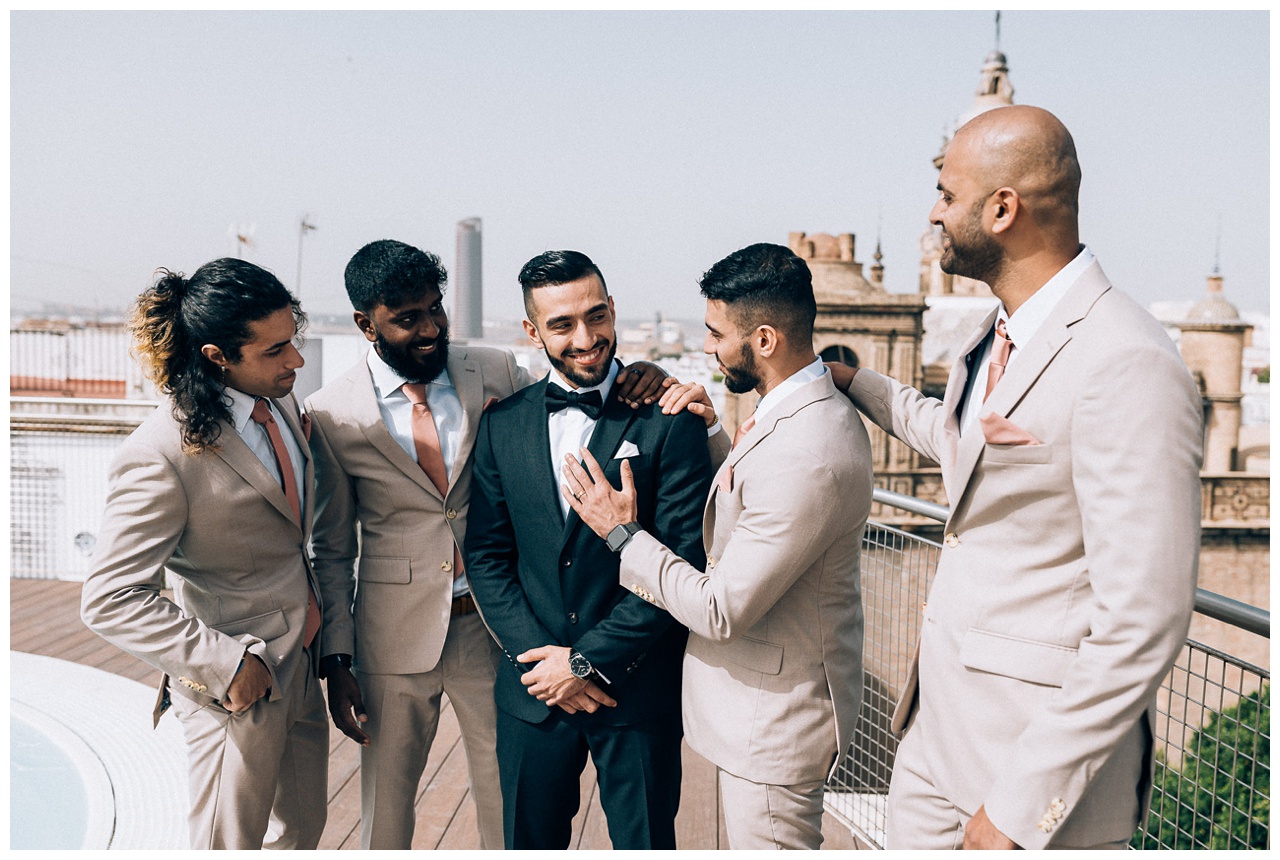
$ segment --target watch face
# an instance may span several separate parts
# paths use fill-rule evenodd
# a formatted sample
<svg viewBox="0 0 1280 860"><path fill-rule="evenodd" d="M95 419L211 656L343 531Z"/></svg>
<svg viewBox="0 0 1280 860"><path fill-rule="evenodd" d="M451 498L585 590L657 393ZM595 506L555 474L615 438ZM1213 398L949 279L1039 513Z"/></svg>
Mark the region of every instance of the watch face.
<svg viewBox="0 0 1280 860"><path fill-rule="evenodd" d="M588 660L579 653L575 651L570 654L569 660L570 670L575 677L581 678L585 678L591 673L591 666Z"/></svg>

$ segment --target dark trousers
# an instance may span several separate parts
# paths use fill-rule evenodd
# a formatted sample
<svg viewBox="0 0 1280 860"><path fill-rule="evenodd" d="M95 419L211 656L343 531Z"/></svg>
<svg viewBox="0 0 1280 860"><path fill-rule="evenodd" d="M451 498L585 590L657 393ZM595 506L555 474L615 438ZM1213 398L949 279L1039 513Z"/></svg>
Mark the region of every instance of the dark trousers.
<svg viewBox="0 0 1280 860"><path fill-rule="evenodd" d="M504 836L506 849L568 849L572 820L580 805L580 778L589 752L596 767L600 797L613 849L675 849L674 820L679 806L682 725L678 713L624 726L605 725L584 713L568 715L556 708L544 722L533 725L499 710L497 718L497 751L503 800Z"/></svg>

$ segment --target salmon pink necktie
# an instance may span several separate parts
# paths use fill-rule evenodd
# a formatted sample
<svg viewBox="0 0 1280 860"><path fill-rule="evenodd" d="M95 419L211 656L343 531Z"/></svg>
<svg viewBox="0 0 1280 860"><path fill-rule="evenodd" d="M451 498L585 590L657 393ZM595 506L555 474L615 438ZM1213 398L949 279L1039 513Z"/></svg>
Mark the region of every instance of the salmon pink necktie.
<svg viewBox="0 0 1280 860"><path fill-rule="evenodd" d="M283 489L288 503L301 528L302 522L301 507L293 465L277 423L274 419L265 399L257 397L251 415L252 419L266 429L282 478ZM303 641L305 647L310 647L321 624L321 617L317 601L312 588L308 581L308 602Z"/></svg>
<svg viewBox="0 0 1280 860"><path fill-rule="evenodd" d="M425 384L405 382L400 388L413 406L411 418L411 429L419 465L443 498L448 494L448 479L437 430L427 401ZM463 562L455 539L453 566L453 576L456 580L463 572Z"/></svg>
<svg viewBox="0 0 1280 860"><path fill-rule="evenodd" d="M990 360L984 402L988 398L1005 371L1013 346L1007 335L1004 320L999 320L995 328L992 353Z"/></svg>

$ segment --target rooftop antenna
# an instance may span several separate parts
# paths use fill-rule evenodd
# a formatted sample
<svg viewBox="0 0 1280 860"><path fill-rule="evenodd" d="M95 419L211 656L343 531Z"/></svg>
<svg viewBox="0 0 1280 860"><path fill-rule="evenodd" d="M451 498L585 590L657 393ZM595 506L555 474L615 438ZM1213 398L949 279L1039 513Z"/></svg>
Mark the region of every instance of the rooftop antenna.
<svg viewBox="0 0 1280 860"><path fill-rule="evenodd" d="M1001 12L996 10L995 17L995 47L996 51L1000 51L1000 24Z"/></svg>
<svg viewBox="0 0 1280 860"><path fill-rule="evenodd" d="M304 214L300 220L298 246L297 269L296 279L295 283L296 297L300 297L302 277L302 268L303 240L308 232L316 230L317 226L311 223L309 219L309 214Z"/></svg>

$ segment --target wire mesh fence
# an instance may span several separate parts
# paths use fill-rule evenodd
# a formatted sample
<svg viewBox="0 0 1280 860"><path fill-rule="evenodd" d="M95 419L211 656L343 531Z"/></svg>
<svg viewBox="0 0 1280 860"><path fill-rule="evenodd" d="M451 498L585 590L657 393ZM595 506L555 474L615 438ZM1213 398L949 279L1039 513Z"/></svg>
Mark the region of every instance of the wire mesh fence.
<svg viewBox="0 0 1280 860"><path fill-rule="evenodd" d="M1150 816L1131 844L1136 848L1269 848L1269 671L1190 639L1159 693L1154 780ZM108 464L122 440L156 404L63 403L60 412L49 398L10 399L11 576L81 580L86 576L106 499ZM888 786L898 742L889 729L892 711L905 683L921 622L922 611L942 548L937 542L901 529L869 522L863 541L862 569L865 622L863 703L854 739L827 790L827 809L869 847L882 847ZM1269 615L1264 623L1251 626L1269 639ZM928 517L935 507L916 505Z"/></svg>
<svg viewBox="0 0 1280 860"><path fill-rule="evenodd" d="M1269 848L1269 671L1190 639L1158 693L1153 788L1150 816L1130 845L1134 848ZM898 742L889 729L891 714L904 685L919 633L923 608L942 547L935 541L895 528L869 522L863 542L862 569L865 622L863 704L853 741L826 790L827 811L846 825L866 847L883 848L888 786Z"/></svg>

